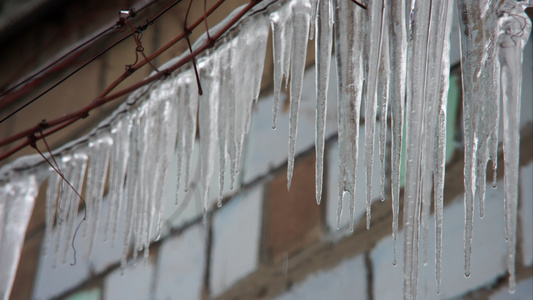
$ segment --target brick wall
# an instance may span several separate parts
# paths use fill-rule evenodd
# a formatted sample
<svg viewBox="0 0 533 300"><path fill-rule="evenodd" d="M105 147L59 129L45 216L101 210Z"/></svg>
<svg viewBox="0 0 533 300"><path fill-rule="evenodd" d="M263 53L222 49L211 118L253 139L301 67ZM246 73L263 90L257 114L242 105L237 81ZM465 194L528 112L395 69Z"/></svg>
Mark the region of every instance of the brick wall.
<svg viewBox="0 0 533 300"><path fill-rule="evenodd" d="M359 180L354 233L349 231L350 218L346 209L337 231L337 172L336 103L335 76L331 76L328 110L323 201L317 206L314 194L314 70L310 67L305 77L300 116L295 167L291 190L287 192L286 167L288 144L288 105L284 106L278 118L278 129L271 130L272 96L267 88L263 93L263 97L256 105L244 151L242 169L233 191L225 184L223 207L217 208L215 197L211 199L207 219L203 222L199 188L195 186L186 194L181 194L179 204L175 205L175 186L171 185L165 193L165 223L162 237L151 246L149 255L130 262L124 270L119 267L122 248L122 228L118 227L117 240L106 239L107 203L105 198L98 238L92 254L88 258L89 240L80 235L75 241L78 252L78 263L72 267L69 261L55 265L53 251L47 255L40 253L43 234L45 184L41 189L27 235L11 299L341 299L399 299L402 291L402 240L398 241L398 266L393 266L391 205L389 196L384 202L378 200L379 190L373 186L372 222L370 230L366 230L364 218L366 186ZM503 171L499 172L498 189L487 189L485 217L475 219L472 265L472 275L468 279L463 277L463 173L461 141L457 138L448 145L456 150L448 161L445 196L442 289L440 297L435 294L434 265L434 225L430 219L427 260L427 265L420 267L419 298L507 299L511 297L507 291L506 246L503 229ZM517 290L513 297L531 300L533 280L533 193L531 187L533 180L533 91L529 82L533 82L533 46L530 42L526 51L522 113L521 187L520 191L517 256ZM62 90L48 97L72 104L71 100L86 89L88 98L101 89L97 82L109 83L125 63L119 60L134 47L130 45L117 49ZM156 32L148 33L144 38L156 44L168 38L170 29L180 24L171 14L158 23ZM92 121L57 138L57 143L85 130L99 118L95 117ZM364 178L363 164L359 164L358 178ZM170 180L174 182L176 171L174 162ZM455 63L459 60L456 52L452 56ZM283 95L281 102L287 104L287 96ZM448 132L460 131L460 125ZM381 168L376 158L376 172ZM379 175L372 181L379 182Z"/></svg>

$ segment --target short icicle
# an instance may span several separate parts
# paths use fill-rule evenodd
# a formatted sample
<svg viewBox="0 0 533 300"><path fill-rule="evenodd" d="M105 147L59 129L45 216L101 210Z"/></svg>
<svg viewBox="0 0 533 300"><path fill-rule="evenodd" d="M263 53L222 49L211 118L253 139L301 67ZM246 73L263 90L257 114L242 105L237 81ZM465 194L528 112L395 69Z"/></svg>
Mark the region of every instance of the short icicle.
<svg viewBox="0 0 533 300"><path fill-rule="evenodd" d="M287 80L289 76L288 68L290 63L290 59L292 35L292 26L290 26L290 20L292 17L290 5L283 5L282 7L274 12L270 15L272 32L273 48L273 83L274 87L273 90L274 94L273 113L273 122L272 126L275 130L277 121L277 116L279 108L279 99L282 85L283 77Z"/></svg>
<svg viewBox="0 0 533 300"><path fill-rule="evenodd" d="M43 255L48 255L50 244L56 218L56 213L58 197L60 193L60 184L62 180L61 176L57 172L56 170L50 167L47 186L46 199L46 215L45 224L46 224L44 237L43 242ZM55 165L54 168L58 168Z"/></svg>
<svg viewBox="0 0 533 300"><path fill-rule="evenodd" d="M98 227L101 216L101 209L104 193L105 182L111 153L111 148L113 144L113 140L109 132L99 133L97 138L96 135L93 140L89 142L89 150L90 156L87 174L86 189L86 204L91 208L86 229L88 229L89 245L88 256L91 254L96 240Z"/></svg>

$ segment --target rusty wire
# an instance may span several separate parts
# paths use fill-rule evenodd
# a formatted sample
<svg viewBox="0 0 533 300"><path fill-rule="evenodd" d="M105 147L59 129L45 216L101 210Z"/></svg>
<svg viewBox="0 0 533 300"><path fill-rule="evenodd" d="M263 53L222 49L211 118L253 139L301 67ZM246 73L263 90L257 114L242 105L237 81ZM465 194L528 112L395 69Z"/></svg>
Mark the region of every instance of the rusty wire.
<svg viewBox="0 0 533 300"><path fill-rule="evenodd" d="M65 128L79 120L88 116L90 111L155 81L160 79L171 73L191 61L198 55L207 49L213 47L216 41L223 35L247 13L251 9L263 0L252 0L240 10L238 14L231 18L228 23L217 32L211 35L204 43L176 62L169 67L123 89L111 94L112 91L122 82L137 70L154 59L180 40L188 37L191 31L201 24L211 14L221 5L226 1L224 0L218 0L214 5L195 21L189 25L185 27L184 31L152 54L132 66L107 87L100 95L84 107L63 116L50 121L43 121L30 128L17 133L7 138L0 141L0 147L22 139L26 139L0 156L1 161L33 143ZM170 8L167 8L154 18L157 18Z"/></svg>

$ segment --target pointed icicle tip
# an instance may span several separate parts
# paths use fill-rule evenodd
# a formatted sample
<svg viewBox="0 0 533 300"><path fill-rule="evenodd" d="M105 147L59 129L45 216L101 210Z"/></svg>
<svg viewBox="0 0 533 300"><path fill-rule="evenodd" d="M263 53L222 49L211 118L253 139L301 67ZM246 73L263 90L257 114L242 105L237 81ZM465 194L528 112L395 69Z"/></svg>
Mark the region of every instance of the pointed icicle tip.
<svg viewBox="0 0 533 300"><path fill-rule="evenodd" d="M493 173L492 188L495 189L496 189L498 184L497 183L497 168L493 168Z"/></svg>

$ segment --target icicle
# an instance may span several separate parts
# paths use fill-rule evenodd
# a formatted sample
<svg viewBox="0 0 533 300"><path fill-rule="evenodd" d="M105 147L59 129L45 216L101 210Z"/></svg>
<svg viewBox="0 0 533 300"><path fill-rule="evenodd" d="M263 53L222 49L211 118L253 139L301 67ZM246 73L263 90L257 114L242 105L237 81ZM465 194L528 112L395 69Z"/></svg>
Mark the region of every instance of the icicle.
<svg viewBox="0 0 533 300"><path fill-rule="evenodd" d="M377 101L376 97L378 77L379 63L381 55L381 49L383 37L384 23L384 10L382 1L370 1L366 11L367 17L364 52L365 58L365 82L366 86L363 96L365 103L365 168L367 192L366 197L366 228L370 229L372 190L372 179L374 160L375 129L376 123Z"/></svg>
<svg viewBox="0 0 533 300"><path fill-rule="evenodd" d="M443 48L445 43L447 26L450 26L448 20L448 0L436 0L431 2L430 14L429 33L427 45L427 55L428 59L426 67L425 102L422 137L422 166L436 166L436 162L438 154L435 150L437 131L437 121L439 117L439 103L446 100L441 98L448 95L441 95L440 86L444 79L447 91L448 86L449 68L449 53L445 53L446 58L443 58ZM433 177L436 172L436 168L421 168L421 188L422 210L420 231L421 229L423 256L423 263L427 265L428 223L430 212L432 194L434 182ZM444 118L439 126L446 126ZM441 72L442 67L447 70L445 74ZM444 110L447 108L441 106L440 108ZM441 151L446 151L443 147Z"/></svg>
<svg viewBox="0 0 533 300"><path fill-rule="evenodd" d="M138 249L143 250L143 257L147 258L149 254L149 246L152 239L152 231L156 209L156 198L155 191L161 187L156 186L154 180L157 176L157 167L161 154L161 144L162 136L161 129L162 125L160 124L161 118L159 114L160 110L160 101L158 101L157 90L161 89L162 83L150 93L150 97L141 108L141 136L140 140L142 145L140 156L141 170L139 173L141 184L141 197L139 200L142 206L141 217L142 221L137 236L139 240Z"/></svg>
<svg viewBox="0 0 533 300"><path fill-rule="evenodd" d="M183 94L180 98L185 101L186 109L186 116L183 137L185 160L185 191L188 191L189 187L190 168L191 166L192 160L191 156L194 149L194 144L196 135L197 121L197 116L199 96L194 86L196 84L192 70L190 70L180 76L184 79L183 86L184 84Z"/></svg>
<svg viewBox="0 0 533 300"><path fill-rule="evenodd" d="M416 299L418 275L419 249L419 226L421 210L421 169L423 145L422 141L424 105L425 92L427 48L430 16L430 3L411 0L410 17L410 32L408 64L407 106L406 131L406 170L404 212L403 216L404 224L404 299Z"/></svg>
<svg viewBox="0 0 533 300"><path fill-rule="evenodd" d="M364 35L361 29L364 25L364 11L349 1L337 0L335 4L335 40L338 86L338 132L339 146L338 213L338 225L341 218L343 197L349 194L351 198L351 218L350 227L352 231L355 205L355 186L359 131L359 125L363 78L363 67L362 48Z"/></svg>
<svg viewBox="0 0 533 300"><path fill-rule="evenodd" d="M177 172L176 187L175 204L177 205L179 201L179 192L183 169L182 168L184 159L186 163L191 160L185 157L190 157L190 153L187 154L185 150L187 144L187 138L190 138L190 134L186 134L188 126L188 118L190 113L188 104L189 102L189 89L190 87L186 80L187 77L190 71L185 71L172 80L176 86L176 94L177 109L178 113L176 114L177 122L177 140L176 144L177 164ZM185 184L185 189L187 189L187 184ZM194 143L193 139L192 143Z"/></svg>
<svg viewBox="0 0 533 300"><path fill-rule="evenodd" d="M294 165L295 147L297 135L297 130L299 107L301 97L307 50L308 37L310 22L311 6L309 2L305 0L297 0L292 2L292 12L293 16L292 23L293 28L291 61L290 90L289 144L288 163L287 178L288 182L287 186L290 190Z"/></svg>
<svg viewBox="0 0 533 300"><path fill-rule="evenodd" d="M331 0L317 0L318 4L318 9L316 25L315 53L317 94L315 139L316 157L316 168L315 172L316 196L317 203L320 204L321 200L323 179L323 165L324 153L325 131L326 127L325 122L327 111L327 96L332 46L333 36L333 24Z"/></svg>
<svg viewBox="0 0 533 300"><path fill-rule="evenodd" d="M139 154L138 147L138 133L139 129L137 115L136 113L131 113L128 117L126 125L131 128L130 133L128 137L129 141L129 159L127 165L128 165L124 190L124 199L126 207L125 218L124 225L125 223L123 239L123 252L121 260L121 267L123 271L126 266L128 253L130 248L130 243L133 237L134 231L134 226L137 216L136 214L137 206L136 200L138 192L138 179L137 175L138 171L138 158ZM137 251L134 248L134 253Z"/></svg>
<svg viewBox="0 0 533 300"><path fill-rule="evenodd" d="M177 112L176 108L177 104L174 100L175 92L175 87L172 79L168 79L160 85L161 86L152 93L153 108L154 126L152 132L157 132L153 150L155 152L154 173L152 177L152 189L151 193L153 216L149 224L149 230L153 229L155 223L155 241L160 238L161 232L163 209L163 198L169 170L168 166L172 160L176 143L176 135L175 131L177 124L176 116ZM149 243L152 239L150 238Z"/></svg>
<svg viewBox="0 0 533 300"><path fill-rule="evenodd" d="M391 73L390 84L391 109L392 121L392 133L391 142L392 146L391 157L391 186L392 202L393 220L392 224L393 232L393 265L396 265L396 247L398 232L398 223L400 191L400 168L404 119L404 108L406 81L407 43L406 16L406 4L405 0L391 1L391 8L387 11L389 12L390 62Z"/></svg>
<svg viewBox="0 0 533 300"><path fill-rule="evenodd" d="M266 45L268 37L268 32L267 19L261 16L248 21L251 23L243 29L238 36L239 50L243 54L236 57L240 57L240 63L244 63L244 72L239 72L235 77L239 82L243 83L237 90L236 100L241 104L237 105L238 116L237 123L237 152L235 163L235 171L240 170L240 165L245 136L249 131L251 120L252 108L258 97L260 89L264 60L266 53Z"/></svg>
<svg viewBox="0 0 533 300"><path fill-rule="evenodd" d="M500 92L499 77L499 65L496 60L497 54L497 46L494 37L497 32L497 14L496 9L497 1L459 0L458 6L461 28L461 42L463 93L463 99L465 158L465 261L465 277L470 275L471 244L473 228L473 214L474 200L478 201L480 208L480 215L483 216L483 205L485 189L485 176L487 163L489 159L489 150L498 128L498 104Z"/></svg>
<svg viewBox="0 0 533 300"><path fill-rule="evenodd" d="M69 209L70 201L67 200L71 191L71 189L64 179L61 179L60 184L60 191L57 203L57 214L56 218L57 226L57 235L54 253L55 253L54 258L53 267L55 268L58 263L59 255L62 243L64 239L65 231L65 223L67 219ZM70 165L70 161L72 160L72 153L64 153L58 163L65 179L71 178L72 169Z"/></svg>
<svg viewBox="0 0 533 300"><path fill-rule="evenodd" d="M8 182L4 182L0 188L0 299L9 299L25 237L28 224L33 210L35 199L37 197L39 186L35 175L25 174L10 174Z"/></svg>
<svg viewBox="0 0 533 300"><path fill-rule="evenodd" d="M309 27L309 40L313 40L315 38L316 24L318 13L320 0L309 0L311 7L311 13Z"/></svg>
<svg viewBox="0 0 533 300"><path fill-rule="evenodd" d="M518 193L520 126L519 127L520 116L521 92L522 79L521 81L523 53L522 52L531 31L531 23L523 8L513 1L506 1L499 10L499 61L501 65L502 98L503 118L503 136L504 158L505 214L505 224L508 241L508 257L509 291L513 293L516 285L515 269L517 212Z"/></svg>
<svg viewBox="0 0 533 300"><path fill-rule="evenodd" d="M449 85L449 77L450 61L449 57L450 43L450 36L452 24L452 20L453 4L451 0L441 0L439 6L435 3L436 10L431 11L437 14L439 18L438 37L436 59L441 57L440 64L440 68L436 68L436 72L440 71L438 75L439 84L435 86L438 103L436 110L437 115L435 131L436 141L434 147L433 161L434 168L433 182L435 198L434 202L435 228L435 267L435 277L437 289L437 294L440 294L441 276L442 240L443 202L446 155L446 119L447 101Z"/></svg>
<svg viewBox="0 0 533 300"><path fill-rule="evenodd" d="M224 188L226 165L226 161L228 157L228 140L229 132L228 134L230 120L229 111L227 107L227 102L233 101L229 96L230 86L232 83L231 72L231 68L219 68L219 76L221 83L219 84L220 92L220 102L218 109L218 127L219 149L219 194L217 204L221 208ZM221 65L229 65L231 62L231 43L226 39L217 50L219 59Z"/></svg>
<svg viewBox="0 0 533 300"><path fill-rule="evenodd" d="M101 206L103 198L106 178L111 149L113 141L109 133L103 133L100 131L95 135L89 143L90 158L89 162L86 186L86 203L91 209L86 211L91 214L88 216L88 220L86 228L86 235L88 235L90 241L88 253L90 256L96 239L97 230L100 219ZM113 207L117 205L112 202Z"/></svg>
<svg viewBox="0 0 533 300"><path fill-rule="evenodd" d="M228 133L227 137L229 162L230 164L230 189L234 188L235 177L237 172L236 168L237 152L237 128L236 119L240 117L237 114L237 82L240 70L237 66L240 62L239 61L238 52L239 40L235 37L231 42L230 58L229 60L231 68L231 76L230 74L231 82L223 89L227 92L228 105L226 109L228 122Z"/></svg>
<svg viewBox="0 0 533 300"><path fill-rule="evenodd" d="M63 259L63 263L66 263L69 250L71 248L71 244L74 238L74 234L78 225L77 221L79 204L82 200L77 193L81 194L86 171L88 156L84 149L82 150L75 151L70 161L71 176L65 177L73 187L67 185L68 193L66 193L65 201L70 203L65 226L66 226L66 234L64 238Z"/></svg>
<svg viewBox="0 0 533 300"><path fill-rule="evenodd" d="M290 59L292 35L292 26L289 25L292 17L291 12L291 5L283 5L282 7L274 12L270 15L271 21L271 25L273 36L273 59L274 71L273 69L274 77L273 82L274 86L273 90L274 94L273 115L273 129L277 128L276 127L277 114L279 106L279 97L284 76L287 81L289 74L288 70L290 63Z"/></svg>
<svg viewBox="0 0 533 300"><path fill-rule="evenodd" d="M50 167L49 173L47 190L46 199L46 224L43 245L43 255L48 255L48 249L50 245L50 241L53 231L56 215L57 204L58 198L60 191L59 187L62 180L59 174L54 170Z"/></svg>
<svg viewBox="0 0 533 300"><path fill-rule="evenodd" d="M378 75L377 96L377 101L379 108L380 131L379 142L379 151L381 168L380 193L381 202L385 200L385 182L386 166L385 164L387 139L387 125L389 98L390 76L390 71L389 38L388 30L389 32L389 24L385 21L389 13L388 5L383 5L382 33L382 43L380 46L381 52Z"/></svg>
<svg viewBox="0 0 533 300"><path fill-rule="evenodd" d="M109 179L110 183L109 184L110 188L109 193L108 200L110 204L109 216L108 220L111 220L112 240L112 245L113 247L116 239L119 216L122 210L122 206L124 195L126 170L128 166L128 161L130 153L130 135L132 128L132 123L125 117L121 117L112 127L111 132L113 136L113 147L112 156L109 169L110 174ZM106 224L106 240L108 235L109 229Z"/></svg>
<svg viewBox="0 0 533 300"><path fill-rule="evenodd" d="M252 57L252 73L251 82L253 94L252 95L255 104L257 102L261 88L261 82L262 80L266 54L269 31L268 24L268 19L264 16L261 15L256 17L251 22L253 23L246 26L248 34L250 35L250 44L251 50L254 54ZM251 118L251 113L247 119L247 126L246 133L249 130Z"/></svg>
<svg viewBox="0 0 533 300"><path fill-rule="evenodd" d="M214 170L214 164L216 157L216 152L218 140L217 129L218 124L219 84L217 77L219 73L219 61L216 56L210 57L208 54L205 59L199 62L200 74L207 91L200 99L199 121L200 139L201 173L203 191L202 200L203 198L204 220L205 223L208 204L211 180Z"/></svg>

